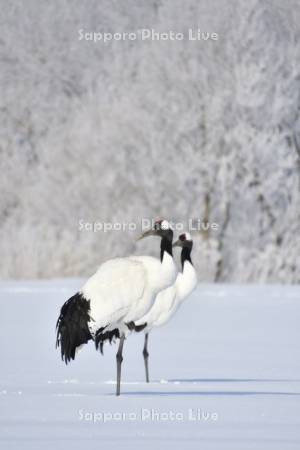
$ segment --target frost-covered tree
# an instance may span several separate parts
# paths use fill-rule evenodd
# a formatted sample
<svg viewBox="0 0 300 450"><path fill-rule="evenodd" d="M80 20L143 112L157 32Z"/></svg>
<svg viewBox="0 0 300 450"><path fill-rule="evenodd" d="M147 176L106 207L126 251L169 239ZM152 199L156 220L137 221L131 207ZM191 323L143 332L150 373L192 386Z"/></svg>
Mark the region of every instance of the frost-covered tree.
<svg viewBox="0 0 300 450"><path fill-rule="evenodd" d="M1 176L1 277L47 277L88 275L106 258L131 252L157 253L156 243L149 241L137 246L135 242L136 233L128 231L97 233L79 230L79 222L140 222L141 218L161 215L187 224L189 217L219 224L218 231L194 231L195 244L194 259L201 280L222 281L299 282L300 224L299 192L300 180L300 98L300 9L297 1L263 1L187 0L114 1L78 0L30 1L13 0L2 5L0 53L1 63L0 82L3 94L0 99L1 131L0 140ZM78 30L117 32L137 31L144 28L187 33L189 28L218 33L218 40L196 41L183 40L169 41L111 41L107 43L78 40Z"/></svg>

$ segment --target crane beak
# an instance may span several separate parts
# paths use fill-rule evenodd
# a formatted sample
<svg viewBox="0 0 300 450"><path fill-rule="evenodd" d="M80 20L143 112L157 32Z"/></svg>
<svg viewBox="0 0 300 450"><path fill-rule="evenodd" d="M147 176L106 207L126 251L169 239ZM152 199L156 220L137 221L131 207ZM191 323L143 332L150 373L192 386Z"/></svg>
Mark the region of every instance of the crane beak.
<svg viewBox="0 0 300 450"><path fill-rule="evenodd" d="M157 234L156 230L152 229L145 231L141 236L137 238L137 241L139 241L145 238L146 237L150 236L157 235Z"/></svg>

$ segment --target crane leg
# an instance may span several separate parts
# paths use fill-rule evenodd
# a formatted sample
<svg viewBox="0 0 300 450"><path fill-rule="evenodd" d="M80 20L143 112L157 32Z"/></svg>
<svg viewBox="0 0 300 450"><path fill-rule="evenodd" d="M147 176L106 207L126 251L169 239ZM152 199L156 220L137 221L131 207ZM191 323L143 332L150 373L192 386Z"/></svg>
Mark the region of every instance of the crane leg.
<svg viewBox="0 0 300 450"><path fill-rule="evenodd" d="M148 333L146 333L145 336L143 352L144 362L145 366L146 382L149 383L149 371L148 360L149 356L148 349Z"/></svg>
<svg viewBox="0 0 300 450"><path fill-rule="evenodd" d="M121 367L123 359L122 352L123 352L123 348L125 337L123 334L120 338L118 350L116 355L117 367L117 380L116 395L119 396L120 394L121 376Z"/></svg>

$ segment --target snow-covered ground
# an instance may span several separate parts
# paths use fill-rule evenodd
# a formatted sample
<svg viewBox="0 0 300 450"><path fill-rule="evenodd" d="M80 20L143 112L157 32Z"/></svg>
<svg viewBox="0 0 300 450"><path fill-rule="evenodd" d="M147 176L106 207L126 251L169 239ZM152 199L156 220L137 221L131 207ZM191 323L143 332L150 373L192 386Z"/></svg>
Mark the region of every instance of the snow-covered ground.
<svg viewBox="0 0 300 450"><path fill-rule="evenodd" d="M143 334L129 337L125 343L122 394L119 398L114 397L115 359L115 346L106 346L104 357L96 353L92 344L84 348L74 363L64 366L55 347L55 324L60 306L81 284L81 280L58 280L50 282L3 282L0 286L0 358L1 362L0 389L0 448L4 450L15 449L58 449L139 448L145 449L162 448L182 449L189 448L241 450L248 449L276 449L284 450L300 448L300 368L299 347L300 287L202 285L183 306L173 321L150 334L150 374L152 381L149 385L145 384L142 354ZM200 418L194 420L198 409Z"/></svg>

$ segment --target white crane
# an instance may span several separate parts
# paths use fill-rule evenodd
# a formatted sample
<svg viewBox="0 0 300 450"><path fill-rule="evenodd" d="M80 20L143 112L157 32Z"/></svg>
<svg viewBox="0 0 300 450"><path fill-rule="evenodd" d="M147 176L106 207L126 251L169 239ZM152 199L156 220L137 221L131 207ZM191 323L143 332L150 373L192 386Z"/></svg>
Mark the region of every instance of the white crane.
<svg viewBox="0 0 300 450"><path fill-rule="evenodd" d="M149 373L148 360L149 356L148 349L148 343L149 333L152 329L152 328L161 326L167 322L176 312L181 303L187 298L197 285L197 276L191 258L191 254L193 242L189 233L185 233L180 235L178 239L173 245L173 247L178 246L182 248L181 255L182 273L178 273L175 283L171 286L158 294L152 307L144 316L135 322L136 331L144 330L145 336L143 352L146 376L146 381L149 382Z"/></svg>
<svg viewBox="0 0 300 450"><path fill-rule="evenodd" d="M123 346L126 335L134 325L134 321L143 316L151 307L158 293L174 283L177 275L177 271L172 254L172 248L173 232L169 223L165 220L156 220L153 228L143 233L140 239L148 236L155 235L161 237L161 252L160 259L148 256L134 256L112 259L102 264L97 271L85 284L82 289L67 301L62 307L57 323L57 337L56 346L61 348L61 356L66 364L75 359L76 351L91 339L95 340L96 346L115 336L121 338L116 356L117 362L117 383L116 394L120 395L121 370Z"/></svg>

